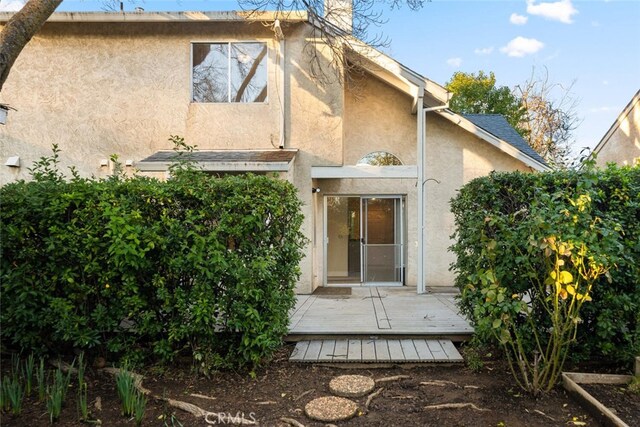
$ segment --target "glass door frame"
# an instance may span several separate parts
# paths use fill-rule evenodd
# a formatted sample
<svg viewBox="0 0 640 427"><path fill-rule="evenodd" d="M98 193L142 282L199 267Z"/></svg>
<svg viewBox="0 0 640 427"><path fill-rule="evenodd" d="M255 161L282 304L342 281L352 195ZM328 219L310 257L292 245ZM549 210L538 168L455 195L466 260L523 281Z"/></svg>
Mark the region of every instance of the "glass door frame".
<svg viewBox="0 0 640 427"><path fill-rule="evenodd" d="M323 236L322 240L323 248L323 286L334 286L338 287L343 286L385 286L389 287L400 286L404 286L405 281L406 261L406 195L400 194L323 194ZM400 216L399 226L399 230L395 229L396 234L400 237L400 259L398 267L400 270L400 280L397 282L365 282L365 253L364 232L365 228L364 223L365 219L364 202L365 199L394 199L398 200L399 212L396 213ZM332 197L347 197L359 198L360 220L360 283L328 284L328 250L329 240L328 231L328 199Z"/></svg>

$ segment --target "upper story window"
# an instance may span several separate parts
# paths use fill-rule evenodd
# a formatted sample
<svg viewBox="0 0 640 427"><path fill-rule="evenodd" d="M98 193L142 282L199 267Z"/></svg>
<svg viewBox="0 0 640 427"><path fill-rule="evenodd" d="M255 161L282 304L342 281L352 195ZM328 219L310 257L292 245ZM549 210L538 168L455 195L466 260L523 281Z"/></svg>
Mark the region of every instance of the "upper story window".
<svg viewBox="0 0 640 427"><path fill-rule="evenodd" d="M399 166L403 163L394 155L390 153L383 151L377 151L368 154L361 158L357 163L357 165L384 166Z"/></svg>
<svg viewBox="0 0 640 427"><path fill-rule="evenodd" d="M267 102L267 44L260 42L226 42L222 43L192 43L192 101L199 103L229 103L233 102L248 103Z"/></svg>

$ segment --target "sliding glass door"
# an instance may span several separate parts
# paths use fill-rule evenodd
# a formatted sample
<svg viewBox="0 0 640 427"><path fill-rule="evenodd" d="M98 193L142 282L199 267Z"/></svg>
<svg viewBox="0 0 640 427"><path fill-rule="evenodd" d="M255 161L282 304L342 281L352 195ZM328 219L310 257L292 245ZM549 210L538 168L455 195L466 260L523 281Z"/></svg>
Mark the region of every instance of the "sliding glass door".
<svg viewBox="0 0 640 427"><path fill-rule="evenodd" d="M404 281L404 199L400 196L325 196L325 252L327 284L360 285L402 285Z"/></svg>

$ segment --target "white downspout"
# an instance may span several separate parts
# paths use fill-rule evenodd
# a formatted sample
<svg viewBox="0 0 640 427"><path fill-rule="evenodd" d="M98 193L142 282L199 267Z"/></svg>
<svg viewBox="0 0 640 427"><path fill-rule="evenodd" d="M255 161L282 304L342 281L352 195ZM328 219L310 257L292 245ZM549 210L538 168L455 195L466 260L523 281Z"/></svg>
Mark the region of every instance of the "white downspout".
<svg viewBox="0 0 640 427"><path fill-rule="evenodd" d="M418 119L418 160L417 164L418 168L418 184L417 188L418 196L418 226L419 230L418 235L418 270L417 293L422 294L426 292L425 277L426 268L425 249L425 193L424 186L426 182L425 178L426 130L426 116L428 112L442 110L450 108L448 102L444 105L440 106L424 108L423 90L421 89L419 94L417 103Z"/></svg>
<svg viewBox="0 0 640 427"><path fill-rule="evenodd" d="M417 99L417 141L418 145L417 150L417 173L418 177L417 182L417 211L418 231L417 282L417 293L421 294L425 293L424 265L425 261L424 256L425 252L424 243L424 185L424 171L425 163L424 159L425 153L425 137L424 126L426 113L423 112L424 94L423 88L419 88Z"/></svg>
<svg viewBox="0 0 640 427"><path fill-rule="evenodd" d="M279 142L278 144L279 148L285 148L286 144L285 125L286 127L285 118L285 71L284 69L286 65L285 60L285 38L279 20L275 20L273 27L277 43L276 60L276 88L280 109L280 117L279 123L280 129Z"/></svg>

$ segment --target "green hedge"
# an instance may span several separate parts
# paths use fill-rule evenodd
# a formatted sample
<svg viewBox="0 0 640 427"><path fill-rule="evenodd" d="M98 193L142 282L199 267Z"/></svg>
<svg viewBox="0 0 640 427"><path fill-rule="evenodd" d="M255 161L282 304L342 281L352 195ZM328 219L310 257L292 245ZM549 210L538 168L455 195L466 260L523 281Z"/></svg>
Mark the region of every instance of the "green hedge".
<svg viewBox="0 0 640 427"><path fill-rule="evenodd" d="M185 170L167 182L141 177L126 179L63 179L43 164L34 181L11 183L0 189L1 261L0 276L2 291L1 334L4 345L28 352L66 353L80 349L109 357L125 357L134 362L156 360L169 361L182 354L191 355L201 368L252 366L269 356L280 344L288 326L288 312L295 303L294 290L305 240L300 230L303 218L295 189L290 183L262 176L247 175L216 178Z"/></svg>
<svg viewBox="0 0 640 427"><path fill-rule="evenodd" d="M593 301L583 305L579 321L577 343L572 350L573 359L605 357L610 360L627 362L640 352L640 167L618 167L611 165L605 170L597 170L587 167L582 171L559 171L547 173L493 173L486 177L476 179L465 185L451 203L457 227L453 237L457 241L451 248L458 258L451 268L456 274L456 285L462 292L458 305L475 326L480 338L488 341L490 335L484 330L482 308L486 301L478 272L493 270L500 284L507 287L506 295L531 295L536 292L533 283L544 270L538 260L525 259L523 255L531 252L527 247L534 236L534 229L548 235L563 234L589 243L591 249L612 264L608 276L599 278L591 293ZM596 229L583 223L573 225L572 218L563 216L577 207L571 203L582 196L589 196L590 217L596 218ZM547 314L534 309L533 313L540 328L548 327ZM521 328L530 327L521 319Z"/></svg>

